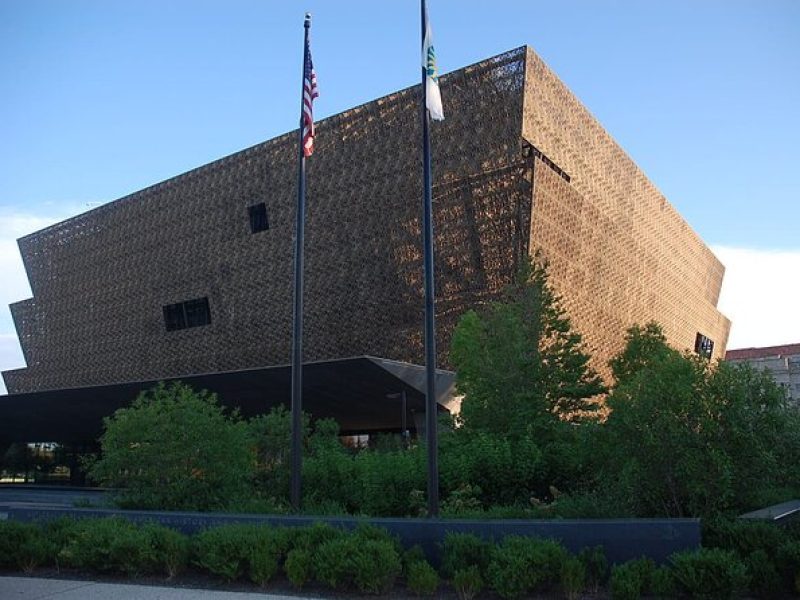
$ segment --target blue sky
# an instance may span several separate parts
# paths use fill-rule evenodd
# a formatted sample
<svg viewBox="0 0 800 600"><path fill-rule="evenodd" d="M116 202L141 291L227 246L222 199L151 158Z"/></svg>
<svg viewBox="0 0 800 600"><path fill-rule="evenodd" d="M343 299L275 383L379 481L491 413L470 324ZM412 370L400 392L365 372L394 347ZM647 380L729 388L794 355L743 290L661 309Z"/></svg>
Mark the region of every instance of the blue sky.
<svg viewBox="0 0 800 600"><path fill-rule="evenodd" d="M312 44L321 95L316 104L317 117L325 117L419 81L419 4L414 0L205 1L4 0L0 5L0 270L4 282L0 305L0 369L21 365L6 304L28 296L13 238L295 128L298 119L303 12L313 12ZM792 280L800 270L800 2L772 0L597 0L544 2L516 0L428 0L440 70L446 72L524 44L530 44L610 132L727 265L730 279L745 282L724 292L722 308L735 320L731 346L776 344L800 340L800 317L786 313L782 322L766 323L739 311L735 303L800 294ZM743 251L756 268L759 282L734 271Z"/></svg>

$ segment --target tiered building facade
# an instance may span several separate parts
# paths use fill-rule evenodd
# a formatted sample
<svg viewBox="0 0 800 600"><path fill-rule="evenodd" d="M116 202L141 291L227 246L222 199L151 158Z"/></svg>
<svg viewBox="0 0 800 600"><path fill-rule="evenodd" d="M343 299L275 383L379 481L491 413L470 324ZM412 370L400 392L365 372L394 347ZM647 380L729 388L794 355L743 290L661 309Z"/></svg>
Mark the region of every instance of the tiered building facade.
<svg viewBox="0 0 800 600"><path fill-rule="evenodd" d="M714 342L713 357L723 356L731 323L716 309L724 268L711 251L596 120L530 48L523 47L448 74L441 80L447 120L432 125L436 262L436 306L439 365L447 367L450 335L462 312L497 298L523 258L538 250L550 263L551 280L601 373L608 375L607 360L622 347L625 329L636 322L660 321L671 344L691 350L700 335ZM292 132L196 169L18 240L34 296L11 306L27 367L2 373L10 394L231 371L289 363L291 353L292 261L296 189L296 134ZM307 166L305 349L308 362L367 355L419 364L423 362L419 88L414 86L318 122L316 149Z"/></svg>

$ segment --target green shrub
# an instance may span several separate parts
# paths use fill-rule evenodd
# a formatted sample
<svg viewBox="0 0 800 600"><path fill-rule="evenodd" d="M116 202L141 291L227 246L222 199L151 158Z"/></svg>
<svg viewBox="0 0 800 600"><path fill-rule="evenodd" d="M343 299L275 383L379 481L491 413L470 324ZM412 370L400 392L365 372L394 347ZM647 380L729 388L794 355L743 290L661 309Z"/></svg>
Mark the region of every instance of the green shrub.
<svg viewBox="0 0 800 600"><path fill-rule="evenodd" d="M141 543L137 544L138 533L135 527L128 521L118 517L98 519L87 519L77 522L75 534L66 546L60 551L59 556L63 564L71 567L101 572L128 572L135 571L134 566L143 560L140 549Z"/></svg>
<svg viewBox="0 0 800 600"><path fill-rule="evenodd" d="M237 524L216 527L204 530L194 537L193 544L193 561L198 567L231 582L241 577L247 569L250 557L251 527Z"/></svg>
<svg viewBox="0 0 800 600"><path fill-rule="evenodd" d="M398 538L392 535L384 528L365 523L361 523L352 531L352 535L361 541L373 541L384 542L392 545L400 555L403 550Z"/></svg>
<svg viewBox="0 0 800 600"><path fill-rule="evenodd" d="M787 535L782 529L771 523L739 519L733 521L721 518L703 522L703 537L702 546L708 548L720 548L735 552L740 559L745 560L754 552L761 550L765 552L769 558L774 558L778 548L787 540Z"/></svg>
<svg viewBox="0 0 800 600"><path fill-rule="evenodd" d="M251 529L250 538L250 547L248 555L248 575L253 582L263 586L274 577L278 572L281 559L285 556L288 545L288 539L283 532L267 526L259 526Z"/></svg>
<svg viewBox="0 0 800 600"><path fill-rule="evenodd" d="M300 589L311 579L312 573L312 554L310 550L305 548L295 548L289 551L284 564L284 571L288 579L296 588Z"/></svg>
<svg viewBox="0 0 800 600"><path fill-rule="evenodd" d="M645 558L638 558L619 565L612 567L610 580L611 596L613 600L635 600L641 597L642 593L649 587L652 574L655 570L655 566L652 560Z"/></svg>
<svg viewBox="0 0 800 600"><path fill-rule="evenodd" d="M569 556L565 558L562 563L561 570L561 582L562 588L568 600L574 600L579 597L585 587L586 579L586 570L582 561L577 558Z"/></svg>
<svg viewBox="0 0 800 600"><path fill-rule="evenodd" d="M555 541L519 536L507 536L500 545L496 546L491 554L491 561L488 568L487 575L493 589L503 598L514 598L539 590L560 581L561 565L568 555L565 549Z"/></svg>
<svg viewBox="0 0 800 600"><path fill-rule="evenodd" d="M78 521L70 517L59 517L59 518L44 522L42 525L42 530L46 538L52 542L54 547L54 555L53 559L56 565L59 566L59 558L61 550L67 547L78 534L79 528Z"/></svg>
<svg viewBox="0 0 800 600"><path fill-rule="evenodd" d="M46 536L38 525L31 523L24 523L13 521L0 521L0 567L20 568L27 573L33 572L37 566L53 563L59 549L53 541Z"/></svg>
<svg viewBox="0 0 800 600"><path fill-rule="evenodd" d="M408 500L412 490L425 489L425 454L419 447L413 449L390 452L379 452L371 450L361 450L352 461L355 485L348 481L343 487L352 492L352 503L355 510L364 514L386 516L406 516L410 511Z"/></svg>
<svg viewBox="0 0 800 600"><path fill-rule="evenodd" d="M419 596L430 596L435 593L439 585L439 575L427 561L423 560L418 560L408 564L407 575L407 585L409 589Z"/></svg>
<svg viewBox="0 0 800 600"><path fill-rule="evenodd" d="M312 568L315 578L335 590L344 589L353 585L363 592L378 594L390 588L397 576L401 571L401 560L393 542L383 539L371 539L368 535L360 536L355 532L351 534L338 536L325 542L317 548L312 560Z"/></svg>
<svg viewBox="0 0 800 600"><path fill-rule="evenodd" d="M18 521L0 521L0 567L10 568L17 567L17 550L33 533L35 526L31 524L16 522Z"/></svg>
<svg viewBox="0 0 800 600"><path fill-rule="evenodd" d="M418 545L415 545L407 549L402 552L402 558L403 574L407 577L409 565L419 561L426 561L426 557L422 548Z"/></svg>
<svg viewBox="0 0 800 600"><path fill-rule="evenodd" d="M246 572L251 581L260 585L264 585L275 576L279 569L281 560L285 557L291 546L291 532L298 531L297 543L312 545L312 536L317 535L321 529L314 527L300 528L293 530L275 528L265 525L232 524L206 530L195 536L193 547L194 563L201 568L230 581L241 578Z"/></svg>
<svg viewBox="0 0 800 600"><path fill-rule="evenodd" d="M670 558L673 568L673 574L679 590L692 597L699 598L730 598L738 591L746 587L747 581L747 572L745 566L739 559L734 552L717 548L702 548L696 551L689 551L673 554Z"/></svg>
<svg viewBox="0 0 800 600"><path fill-rule="evenodd" d="M592 548L583 548L578 555L578 557L584 565L587 583L596 594L601 585L604 585L608 580L610 572L607 558L603 546L597 546Z"/></svg>
<svg viewBox="0 0 800 600"><path fill-rule="evenodd" d="M117 410L112 417L104 419L104 432L101 437L102 457L88 466L90 477L104 486L118 488L116 502L122 507L168 510L209 510L225 508L228 503L247 496L254 472L251 437L249 429L236 413L228 415L218 403L215 395L205 391L197 392L180 382L167 385L162 383L152 389L141 393L130 407Z"/></svg>
<svg viewBox="0 0 800 600"><path fill-rule="evenodd" d="M481 576L485 575L489 564L491 544L483 539L473 534L447 532L441 547L442 551L441 573L448 578L452 578L457 571L467 569L473 566L477 567Z"/></svg>
<svg viewBox="0 0 800 600"><path fill-rule="evenodd" d="M776 560L776 566L783 579L785 589L800 595L800 541L791 540L783 543L778 550Z"/></svg>
<svg viewBox="0 0 800 600"><path fill-rule="evenodd" d="M780 596L783 588L781 578L773 562L764 550L756 550L749 555L745 560L745 564L749 580L749 590L754 593L760 598L774 598Z"/></svg>
<svg viewBox="0 0 800 600"><path fill-rule="evenodd" d="M452 583L457 593L460 600L471 600L483 590L484 582L479 568L476 564L465 568L456 570L452 577Z"/></svg>
<svg viewBox="0 0 800 600"><path fill-rule="evenodd" d="M325 542L346 534L342 530L333 527L325 523L315 523L310 526L291 528L284 529L284 534L288 536L287 550L298 549L304 549L312 552Z"/></svg>
<svg viewBox="0 0 800 600"><path fill-rule="evenodd" d="M188 563L190 550L190 543L188 537L168 527L150 523L143 526L141 530L149 545L153 549L155 562L160 570L171 580L184 569Z"/></svg>
<svg viewBox="0 0 800 600"><path fill-rule="evenodd" d="M659 598L674 598L677 594L675 582L671 569L667 566L662 566L653 570L651 574L648 589L650 595Z"/></svg>

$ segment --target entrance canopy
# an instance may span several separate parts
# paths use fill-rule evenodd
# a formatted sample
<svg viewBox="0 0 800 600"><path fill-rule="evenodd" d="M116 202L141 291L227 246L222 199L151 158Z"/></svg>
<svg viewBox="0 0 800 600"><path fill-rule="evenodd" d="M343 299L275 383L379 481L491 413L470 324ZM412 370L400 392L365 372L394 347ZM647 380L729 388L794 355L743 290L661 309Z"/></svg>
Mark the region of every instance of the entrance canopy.
<svg viewBox="0 0 800 600"><path fill-rule="evenodd" d="M306 363L303 368L303 409L314 418L334 418L339 424L343 434L356 434L400 431L402 420L402 392L405 392L407 425L413 431L424 413L424 367L380 358L363 356L336 360ZM19 442L46 442L79 443L96 441L102 431L102 419L120 408L129 406L141 391L153 388L159 381L143 381L0 396L0 443ZM284 365L272 367L169 378L164 382L181 381L198 390L205 389L217 394L220 403L231 408L238 408L243 416L250 417L264 413L281 404L289 407L291 394L291 366ZM437 374L437 399L440 411L447 411L443 406L453 395L454 372L439 370Z"/></svg>

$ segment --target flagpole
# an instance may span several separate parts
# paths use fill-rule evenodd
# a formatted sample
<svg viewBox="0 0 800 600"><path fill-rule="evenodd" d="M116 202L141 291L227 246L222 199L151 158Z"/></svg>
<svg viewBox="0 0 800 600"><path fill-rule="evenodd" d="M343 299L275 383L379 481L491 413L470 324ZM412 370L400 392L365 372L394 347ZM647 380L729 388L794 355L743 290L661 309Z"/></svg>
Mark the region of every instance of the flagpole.
<svg viewBox="0 0 800 600"><path fill-rule="evenodd" d="M421 110L423 134L423 172L424 188L423 211L425 321L424 331L426 372L426 428L428 463L428 479L427 483L428 499L428 517L437 517L439 512L437 413L436 388L435 384L436 368L434 294L434 260L431 177L431 159L429 129L429 117L427 107L427 69L423 64L422 71L422 97ZM422 46L424 48L427 25L427 17L426 0L421 0Z"/></svg>
<svg viewBox="0 0 800 600"><path fill-rule="evenodd" d="M311 13L306 13L304 21L303 74L301 85L301 106L298 139L299 164L298 173L298 192L296 214L295 256L294 265L294 293L293 316L291 416L292 428L291 457L291 505L294 512L299 512L301 507L302 433L302 410L303 310L304 231L306 178L305 173L305 155L303 145L305 94L305 81L308 56L308 39L311 22Z"/></svg>

